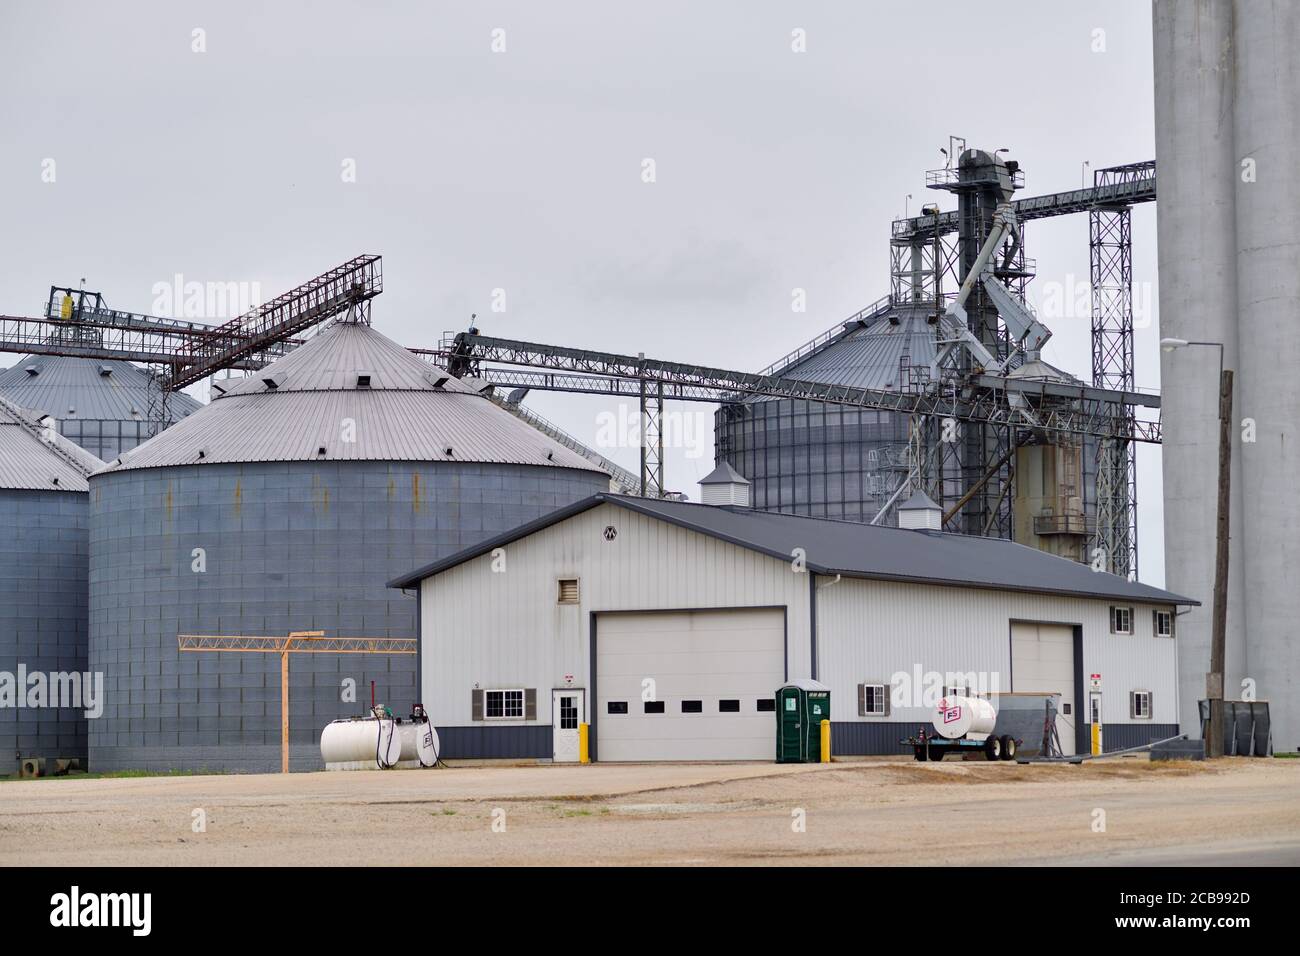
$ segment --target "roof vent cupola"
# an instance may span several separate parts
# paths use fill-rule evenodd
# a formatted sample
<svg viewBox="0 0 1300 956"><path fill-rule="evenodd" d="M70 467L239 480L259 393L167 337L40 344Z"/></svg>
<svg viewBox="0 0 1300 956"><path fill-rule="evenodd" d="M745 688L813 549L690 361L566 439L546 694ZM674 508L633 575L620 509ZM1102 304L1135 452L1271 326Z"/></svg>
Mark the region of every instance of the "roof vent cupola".
<svg viewBox="0 0 1300 956"><path fill-rule="evenodd" d="M731 465L724 461L719 463L714 471L700 481L702 503L708 505L750 507L750 482L735 470Z"/></svg>
<svg viewBox="0 0 1300 956"><path fill-rule="evenodd" d="M942 531L942 509L922 491L918 490L905 502L898 506L898 527L902 529Z"/></svg>

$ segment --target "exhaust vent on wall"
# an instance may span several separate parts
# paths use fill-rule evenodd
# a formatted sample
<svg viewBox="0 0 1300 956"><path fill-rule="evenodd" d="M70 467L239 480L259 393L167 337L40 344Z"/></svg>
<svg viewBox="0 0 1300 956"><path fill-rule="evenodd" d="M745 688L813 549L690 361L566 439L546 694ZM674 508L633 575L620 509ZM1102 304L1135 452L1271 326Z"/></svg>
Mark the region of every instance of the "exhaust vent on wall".
<svg viewBox="0 0 1300 956"><path fill-rule="evenodd" d="M558 603L563 604L577 604L579 600L579 584L578 579L560 579L558 582Z"/></svg>

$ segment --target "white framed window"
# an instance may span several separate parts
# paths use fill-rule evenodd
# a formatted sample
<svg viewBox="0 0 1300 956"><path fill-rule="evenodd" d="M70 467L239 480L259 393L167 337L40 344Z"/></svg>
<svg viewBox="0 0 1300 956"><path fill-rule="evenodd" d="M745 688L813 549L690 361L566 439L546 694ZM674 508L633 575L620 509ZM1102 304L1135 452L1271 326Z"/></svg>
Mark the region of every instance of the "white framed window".
<svg viewBox="0 0 1300 956"><path fill-rule="evenodd" d="M1152 692L1145 690L1133 690L1130 696L1130 716L1134 719L1152 719Z"/></svg>
<svg viewBox="0 0 1300 956"><path fill-rule="evenodd" d="M1153 632L1156 637L1174 637L1174 617L1173 612L1167 611L1155 610L1153 613Z"/></svg>
<svg viewBox="0 0 1300 956"><path fill-rule="evenodd" d="M1110 611L1111 634L1124 635L1131 635L1133 631L1133 607L1111 606Z"/></svg>
<svg viewBox="0 0 1300 956"><path fill-rule="evenodd" d="M484 706L483 715L485 720L508 719L522 719L525 714L524 700L526 692L522 689L490 689L484 691Z"/></svg>
<svg viewBox="0 0 1300 956"><path fill-rule="evenodd" d="M863 683L858 685L859 709L859 716L888 716L890 711L889 686L881 683Z"/></svg>

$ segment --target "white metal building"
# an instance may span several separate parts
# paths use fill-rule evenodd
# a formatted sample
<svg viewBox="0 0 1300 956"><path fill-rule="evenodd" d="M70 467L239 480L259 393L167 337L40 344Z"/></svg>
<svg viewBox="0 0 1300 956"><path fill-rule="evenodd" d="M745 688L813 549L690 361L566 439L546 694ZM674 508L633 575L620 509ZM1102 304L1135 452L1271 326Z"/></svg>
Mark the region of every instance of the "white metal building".
<svg viewBox="0 0 1300 956"><path fill-rule="evenodd" d="M899 529L709 505L599 494L391 582L419 594L421 694L449 757L527 757L577 760L579 722L590 723L593 760L771 760L775 745L774 691L787 680L810 676L830 686L833 751L840 754L903 753L898 740L928 722L935 700L947 687L986 693L1061 693L1060 736L1066 753L1087 749L1091 722L1100 719L1107 751L1177 733L1177 609L1194 601L1004 540L948 534L925 528Z"/></svg>

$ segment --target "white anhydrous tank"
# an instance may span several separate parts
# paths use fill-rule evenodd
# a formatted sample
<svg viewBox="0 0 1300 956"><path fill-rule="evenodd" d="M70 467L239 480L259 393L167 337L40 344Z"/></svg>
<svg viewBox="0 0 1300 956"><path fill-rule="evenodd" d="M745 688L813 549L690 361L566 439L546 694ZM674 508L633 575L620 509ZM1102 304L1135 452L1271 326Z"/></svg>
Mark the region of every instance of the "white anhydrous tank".
<svg viewBox="0 0 1300 956"><path fill-rule="evenodd" d="M439 741L437 733L431 722L427 719L421 722L406 721L399 725L400 737L400 760L404 765L409 761L417 761L420 767L431 767L438 761Z"/></svg>
<svg viewBox="0 0 1300 956"><path fill-rule="evenodd" d="M968 736L973 739L983 739L993 732L996 721L996 710L989 701L978 698L951 696L941 700L932 717L932 725L937 733L946 739L957 739Z"/></svg>
<svg viewBox="0 0 1300 956"><path fill-rule="evenodd" d="M379 769L389 768L398 762L402 749L399 725L392 718L358 717L332 721L323 729L321 737L321 754L327 767L332 769L332 765L355 765ZM340 767L352 770L352 766Z"/></svg>

